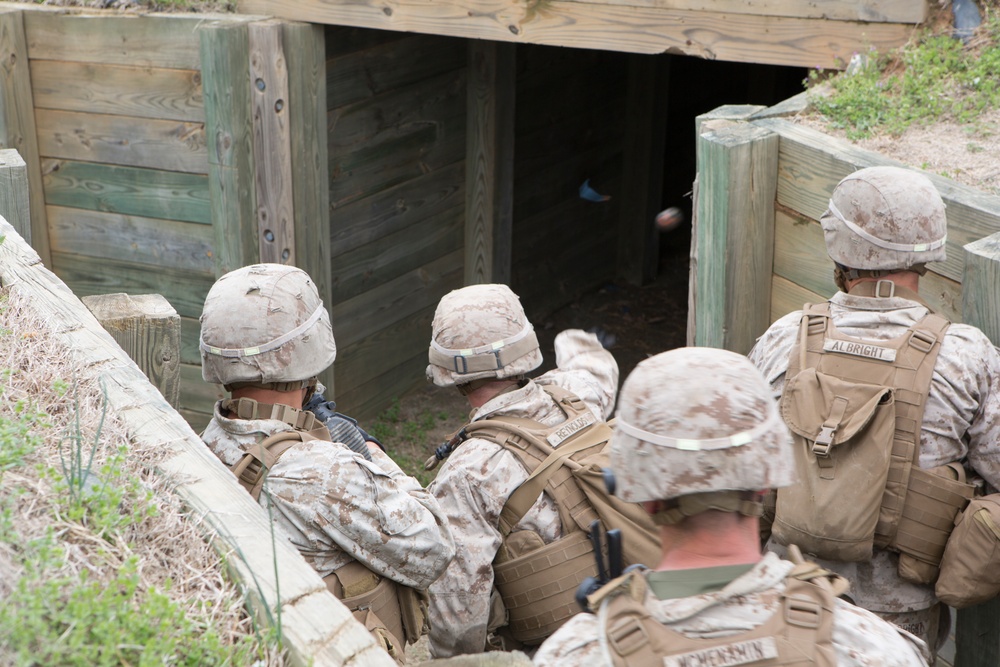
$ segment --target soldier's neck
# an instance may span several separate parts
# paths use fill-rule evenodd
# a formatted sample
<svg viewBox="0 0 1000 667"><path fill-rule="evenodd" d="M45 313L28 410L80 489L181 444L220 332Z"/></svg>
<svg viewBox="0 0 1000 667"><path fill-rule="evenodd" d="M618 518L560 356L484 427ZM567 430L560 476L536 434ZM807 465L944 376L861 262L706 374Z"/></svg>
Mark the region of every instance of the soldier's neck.
<svg viewBox="0 0 1000 667"><path fill-rule="evenodd" d="M727 515L719 526L661 526L661 538L663 547L662 558L656 570L677 570L757 563L761 558L758 520L754 517L745 517L737 515Z"/></svg>

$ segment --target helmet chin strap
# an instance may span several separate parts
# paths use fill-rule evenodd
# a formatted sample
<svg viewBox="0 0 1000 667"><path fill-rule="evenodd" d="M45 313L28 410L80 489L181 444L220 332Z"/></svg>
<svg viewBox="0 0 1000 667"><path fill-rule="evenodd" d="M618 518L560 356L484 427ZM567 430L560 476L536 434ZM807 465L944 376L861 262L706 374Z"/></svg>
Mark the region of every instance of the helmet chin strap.
<svg viewBox="0 0 1000 667"><path fill-rule="evenodd" d="M927 271L927 264L915 264L908 268L902 269L883 269L879 270L871 269L858 269L847 267L835 262L834 271L834 279L835 283L840 290L844 292L849 292L848 282L864 278L880 279L884 277L906 272L914 272L921 276L925 275Z"/></svg>

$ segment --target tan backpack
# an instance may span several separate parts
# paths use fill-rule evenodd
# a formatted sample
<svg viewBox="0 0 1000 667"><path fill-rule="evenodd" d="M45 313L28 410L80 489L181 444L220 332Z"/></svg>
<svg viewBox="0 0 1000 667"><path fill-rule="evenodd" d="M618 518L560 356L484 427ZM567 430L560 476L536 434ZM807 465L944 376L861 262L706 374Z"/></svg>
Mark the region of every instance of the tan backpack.
<svg viewBox="0 0 1000 667"><path fill-rule="evenodd" d="M538 645L580 609L574 596L584 578L597 574L591 527L596 520L603 530L621 530L624 565L656 562L660 555L659 533L648 514L639 504L626 502L609 494L603 472L609 464L607 446L613 432L610 424L596 419L581 399L554 384L541 387L550 394L567 416L559 425L550 428L532 420L502 416L474 422L464 427L468 436L491 440L516 456L531 474L510 496L502 509L499 528L504 540L494 562L495 584L504 604L507 621L505 632L524 645ZM563 537L546 545L540 536L531 531L513 529L545 491L558 506Z"/></svg>
<svg viewBox="0 0 1000 667"><path fill-rule="evenodd" d="M886 341L855 339L838 332L830 317L829 302L804 306L798 343L793 348L780 405L781 413L794 436L799 482L777 491L772 537L781 544L796 544L807 554L838 561L867 561L876 547L900 551L900 575L911 581L928 584L937 574L937 567L954 518L972 496L972 486L965 483L963 468L954 466L926 471L917 466L921 422L940 342L950 322L931 312L902 336ZM918 298L908 291L907 298Z"/></svg>
<svg viewBox="0 0 1000 667"><path fill-rule="evenodd" d="M643 572L634 571L612 581L587 598L590 608L599 613L604 641L615 667L683 667L699 665L727 665L836 667L837 662L832 640L835 598L847 590L847 582L812 563L799 562L788 574L779 609L760 625L747 632L712 638L688 637L667 627L652 617L644 603L648 587Z"/></svg>

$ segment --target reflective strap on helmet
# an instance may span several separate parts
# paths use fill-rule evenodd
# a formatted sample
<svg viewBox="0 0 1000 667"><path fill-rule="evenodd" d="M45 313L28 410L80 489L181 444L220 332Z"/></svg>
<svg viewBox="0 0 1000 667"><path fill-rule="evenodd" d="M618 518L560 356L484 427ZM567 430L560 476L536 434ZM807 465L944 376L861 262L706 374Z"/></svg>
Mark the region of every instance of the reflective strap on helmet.
<svg viewBox="0 0 1000 667"><path fill-rule="evenodd" d="M885 249L906 252L924 252L937 249L945 245L947 239L947 235L928 243L907 244L897 243L880 239L869 233L852 221L847 219L839 210L831 199L828 205L828 210L851 230L856 234L872 244Z"/></svg>
<svg viewBox="0 0 1000 667"><path fill-rule="evenodd" d="M785 428L776 409L772 408L764 421L753 428L727 437L708 439L696 439L676 438L652 433L633 426L623 421L620 414L616 418L615 429L644 442L686 451L699 451L725 449L741 446L751 443L777 428Z"/></svg>
<svg viewBox="0 0 1000 667"><path fill-rule="evenodd" d="M429 352L429 360L432 364L452 371L460 375L485 371L498 370L538 348L537 336L529 323L523 330L511 337L475 348L461 349L449 349L432 340Z"/></svg>
<svg viewBox="0 0 1000 667"><path fill-rule="evenodd" d="M301 335L315 324L322 316L325 311L324 307L321 303L308 319L290 331L270 341L256 346L244 348L221 348L209 345L201 338L200 343L200 348L204 353L230 358L237 358L254 356L274 350Z"/></svg>

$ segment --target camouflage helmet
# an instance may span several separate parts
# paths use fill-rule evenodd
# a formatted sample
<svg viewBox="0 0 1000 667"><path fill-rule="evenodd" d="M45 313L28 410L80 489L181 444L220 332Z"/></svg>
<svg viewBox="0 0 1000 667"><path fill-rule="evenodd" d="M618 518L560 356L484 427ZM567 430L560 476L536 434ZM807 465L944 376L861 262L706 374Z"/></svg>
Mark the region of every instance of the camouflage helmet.
<svg viewBox="0 0 1000 667"><path fill-rule="evenodd" d="M841 180L834 190L827 209L820 220L829 256L840 266L865 270L902 270L933 261L945 261L947 222L944 203L932 182L922 174L898 167L880 166L860 170Z"/></svg>
<svg viewBox="0 0 1000 667"><path fill-rule="evenodd" d="M433 319L427 376L435 385L444 387L464 384L480 379L491 378L500 379L519 376L538 367L542 360L536 335L522 308L518 296L504 284L478 284L451 291L440 300Z"/></svg>
<svg viewBox="0 0 1000 667"><path fill-rule="evenodd" d="M277 264L257 264L238 269L221 276L208 292L200 320L202 372L205 381L225 385L230 390L236 386L276 386L283 390L311 386L316 376L332 364L336 355L336 347L329 315L314 284L307 273L295 267Z"/></svg>
<svg viewBox="0 0 1000 667"><path fill-rule="evenodd" d="M758 370L745 356L715 348L687 347L661 353L640 362L622 385L610 451L610 463L615 479L615 494L627 501L668 500L690 495L727 491L759 491L791 485L795 480L792 438L781 417L771 391Z"/></svg>

